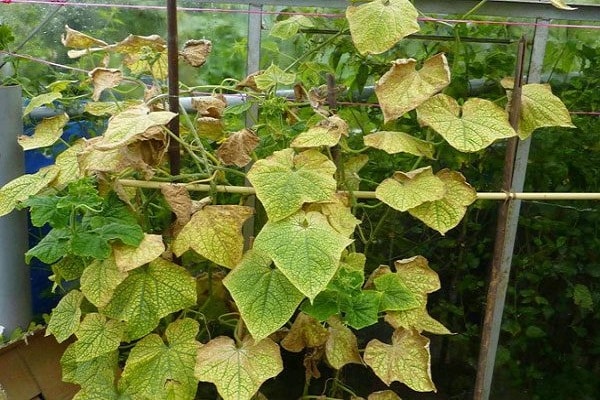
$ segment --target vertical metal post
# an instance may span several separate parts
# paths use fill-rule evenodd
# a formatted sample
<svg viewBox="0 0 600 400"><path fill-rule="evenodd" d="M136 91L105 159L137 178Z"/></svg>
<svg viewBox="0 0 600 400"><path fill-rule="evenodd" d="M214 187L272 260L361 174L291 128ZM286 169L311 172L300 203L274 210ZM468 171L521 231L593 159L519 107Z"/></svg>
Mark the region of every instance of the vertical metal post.
<svg viewBox="0 0 600 400"><path fill-rule="evenodd" d="M177 10L176 0L167 0L167 14L168 36L167 44L168 58L168 80L169 102L169 110L177 114L177 116L171 120L168 126L171 131L175 136L179 137L179 77L178 60L179 56L178 43ZM168 150L171 175L180 175L180 143L171 139Z"/></svg>
<svg viewBox="0 0 600 400"><path fill-rule="evenodd" d="M490 312L486 317L486 325L482 334L482 343L480 353L480 363L478 367L476 386L474 396L474 400L488 400L490 395L496 355L501 327L502 317L509 280L513 254L517 231L521 202L520 200L513 200L508 204L507 215L503 228L504 236L499 254L500 260L500 266L497 271L492 271L492 281L496 281L493 296L488 296L488 300L494 299L493 304L488 304L486 309ZM527 83L540 82L541 74L548 36L548 27L543 25L536 25L528 73ZM512 192L523 192L530 145L530 139L518 142L512 177ZM537 24L549 21L537 19Z"/></svg>
<svg viewBox="0 0 600 400"><path fill-rule="evenodd" d="M4 335L9 335L17 326L26 329L31 319L31 288L29 268L25 265L23 255L28 249L27 223L25 211L14 211L7 215L0 217L0 325L4 327ZM24 161L23 152L17 143L17 138L23 132L21 87L17 86L0 86L0 119L2 126L0 133L0 187L24 173Z"/></svg>

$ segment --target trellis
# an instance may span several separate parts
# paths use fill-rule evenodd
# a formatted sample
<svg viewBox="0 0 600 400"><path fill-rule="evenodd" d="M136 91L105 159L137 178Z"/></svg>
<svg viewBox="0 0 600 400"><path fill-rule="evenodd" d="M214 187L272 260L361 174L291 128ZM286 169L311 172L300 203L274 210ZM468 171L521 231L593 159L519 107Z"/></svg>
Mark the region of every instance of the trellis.
<svg viewBox="0 0 600 400"><path fill-rule="evenodd" d="M487 299L475 388L474 400L488 400L490 393L494 366L506 293L508 285L521 205L521 200L600 200L600 193L523 193L531 139L519 141L515 139L515 153L513 159L510 155L504 169L507 185L501 192L489 193L478 193L478 199L503 201L497 230L496 245ZM534 26L533 36L528 39L531 47L526 83L537 83L541 81L541 73L550 29L554 27L585 27L599 30L599 25L573 25L553 22L553 20L568 20L596 22L600 21L600 5L574 5L578 9L571 11L558 10L544 0L490 0L484 3L477 0L454 0L450 4L444 0L413 0L415 6L428 15L463 15L477 7L477 16L510 17L518 16L535 22L508 22L486 21L491 23ZM244 5L248 17L246 70L248 74L260 70L262 21L266 6L309 7L336 9L343 9L349 4L349 0L329 0L325 2L316 0L223 0L217 1L195 0L199 7L180 7L179 10L196 11L209 11L205 6L210 3ZM168 47L171 55L169 69L169 97L171 109L176 109L179 105L177 66L177 22L176 17L177 5L175 0L167 0L166 5L151 8L167 10L169 34ZM249 187L242 187L187 184L188 190L201 191L212 191L252 195L255 189ZM69 6L116 6L91 2L72 2L58 3L54 1L12 0L13 3L50 4L58 7ZM121 180L122 185L149 188L159 188L163 183L128 180ZM178 147L172 147L169 152L175 175L178 171ZM374 192L353 192L354 197L368 199L375 198ZM256 117L257 109L251 109L247 118L247 125ZM464 22L483 23L487 22L443 19L448 22ZM170 129L176 133L179 123L174 119ZM423 20L437 20L434 18L423 18ZM138 8L149 8L143 5Z"/></svg>

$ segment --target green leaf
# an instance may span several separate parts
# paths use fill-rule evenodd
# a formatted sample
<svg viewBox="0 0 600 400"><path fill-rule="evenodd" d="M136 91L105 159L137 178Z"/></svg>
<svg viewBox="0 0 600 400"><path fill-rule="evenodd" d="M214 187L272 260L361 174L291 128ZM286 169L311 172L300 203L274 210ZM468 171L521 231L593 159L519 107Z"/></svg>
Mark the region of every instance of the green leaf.
<svg viewBox="0 0 600 400"><path fill-rule="evenodd" d="M339 299L339 295L337 291L333 290L325 290L317 295L313 301L307 300L302 303L301 307L301 311L314 318L320 321L325 321L330 317L339 313L340 312Z"/></svg>
<svg viewBox="0 0 600 400"><path fill-rule="evenodd" d="M335 115L321 121L316 125L308 129L308 131L300 133L291 143L291 147L299 148L322 147L320 146L332 147L338 144L342 136L348 136L348 132L349 128L347 122Z"/></svg>
<svg viewBox="0 0 600 400"><path fill-rule="evenodd" d="M254 247L268 254L278 268L290 281L299 290L311 300L326 287L338 268L341 255L344 248L349 245L352 241L332 228L324 215L316 212L307 212L301 211L282 221L268 222L256 237Z"/></svg>
<svg viewBox="0 0 600 400"><path fill-rule="evenodd" d="M405 173L403 172L395 172L393 178L389 178L383 181L376 189L376 197L388 205L395 209L403 212L427 202L439 200L445 196L446 192L446 184L437 176L433 175L432 168L429 166Z"/></svg>
<svg viewBox="0 0 600 400"><path fill-rule="evenodd" d="M357 6L348 6L346 16L348 20L353 41L358 51L362 54L380 54L392 48L398 41L420 29L417 19L418 13L414 6L407 0L376 0Z"/></svg>
<svg viewBox="0 0 600 400"><path fill-rule="evenodd" d="M276 22L271 29L269 35L285 40L292 38L293 36L297 34L300 28L309 28L314 26L312 20L305 16L300 15L296 15L288 18L284 20Z"/></svg>
<svg viewBox="0 0 600 400"><path fill-rule="evenodd" d="M468 99L462 107L451 97L444 94L438 94L421 105L417 110L418 121L423 125L429 126L438 133L452 146L461 152L474 152L484 149L496 140L515 136L516 133L509 123L506 111L489 100L474 98Z"/></svg>
<svg viewBox="0 0 600 400"><path fill-rule="evenodd" d="M112 298L105 308L104 313L113 318L127 322L129 339L133 340L142 337L154 329L158 324L161 318L171 313L196 304L196 284L194 278L189 275L187 271L175 264L160 258L155 260L148 265L131 271L129 275L116 289Z"/></svg>
<svg viewBox="0 0 600 400"><path fill-rule="evenodd" d="M66 228L54 228L34 247L28 250L25 254L26 263L29 263L34 256L46 264L51 264L57 261L64 256L68 254L69 250L69 241L71 234L70 230Z"/></svg>
<svg viewBox="0 0 600 400"><path fill-rule="evenodd" d="M256 190L257 196L264 206L270 220L275 221L285 218L299 210L305 202L316 202L329 200L336 190L336 182L333 176L336 170L335 164L316 150L308 150L296 155L293 149L285 149L255 163L248 173L247 177Z"/></svg>
<svg viewBox="0 0 600 400"><path fill-rule="evenodd" d="M92 231L85 231L81 229L73 231L70 243L70 249L74 255L82 257L89 257L97 259L106 259L111 253L111 248L109 245L107 240L96 232Z"/></svg>
<svg viewBox="0 0 600 400"><path fill-rule="evenodd" d="M113 251L115 259L116 265L120 271L125 272L135 269L152 261L159 257L166 250L163 240L162 235L148 234L144 234L144 237L137 247L118 243L113 246Z"/></svg>
<svg viewBox="0 0 600 400"><path fill-rule="evenodd" d="M70 219L71 209L66 207L61 207L59 203L61 199L57 196L33 196L23 202L23 206L28 207L32 224L37 227L42 227L47 223L56 228L65 228L69 223Z"/></svg>
<svg viewBox="0 0 600 400"><path fill-rule="evenodd" d="M586 285L580 284L575 284L573 291L573 297L574 303L578 306L583 310L589 311L593 311L594 307L594 303L592 295L589 289Z"/></svg>
<svg viewBox="0 0 600 400"><path fill-rule="evenodd" d="M87 361L116 350L120 344L124 333L124 325L121 321L109 320L103 315L96 313L91 313L86 315L75 333L78 339L75 343L75 357L77 362Z"/></svg>
<svg viewBox="0 0 600 400"><path fill-rule="evenodd" d="M416 59L399 59L393 62L392 68L381 77L375 86L375 92L382 108L385 123L398 118L407 112L414 109L447 86L450 82L450 72L446 57L442 54L438 54L425 61L421 70L415 71Z"/></svg>
<svg viewBox="0 0 600 400"><path fill-rule="evenodd" d="M93 232L97 234L106 240L119 240L126 245L138 247L144 238L144 233L140 226L136 224L130 224L118 222L112 222L94 229Z"/></svg>
<svg viewBox="0 0 600 400"><path fill-rule="evenodd" d="M348 295L340 294L340 309L344 316L344 321L349 325L356 329L360 329L377 323L378 319L378 313L380 306L382 294L376 291L370 290L363 290L358 294Z"/></svg>
<svg viewBox="0 0 600 400"><path fill-rule="evenodd" d="M412 389L420 392L435 391L436 389L431 378L430 367L429 340L414 330L397 329L392 336L392 345L383 343L376 339L371 340L367 345L364 355L364 362L370 366L378 377L388 386L395 380L405 384Z"/></svg>
<svg viewBox="0 0 600 400"><path fill-rule="evenodd" d="M94 260L84 270L80 280L81 290L88 300L97 307L101 308L107 305L119 284L125 280L128 274L120 271L115 262L114 257L109 257L102 260Z"/></svg>
<svg viewBox="0 0 600 400"><path fill-rule="evenodd" d="M84 295L79 290L72 290L64 296L53 310L46 331L46 335L53 334L57 341L60 343L66 340L76 331L79 326L82 313L80 307Z"/></svg>
<svg viewBox="0 0 600 400"><path fill-rule="evenodd" d="M304 297L289 281L280 271L271 267L272 260L265 254L254 248L248 252L234 270L227 275L223 282L231 294L250 333L256 341L260 341L278 329L289 320Z"/></svg>
<svg viewBox="0 0 600 400"><path fill-rule="evenodd" d="M329 334L325 346L325 353L327 361L332 367L339 370L345 365L352 363L357 364L362 364L362 360L359 353L357 339L353 332L348 328L337 318L331 318L327 321L329 325L328 330Z"/></svg>
<svg viewBox="0 0 600 400"><path fill-rule="evenodd" d="M46 187L55 179L59 172L59 168L51 167L42 169L34 174L26 174L18 177L4 185L0 190L0 217L9 213L21 202L36 194Z"/></svg>
<svg viewBox="0 0 600 400"><path fill-rule="evenodd" d="M191 319L187 318L171 323L166 330L165 335L166 343L157 333L146 336L139 341L131 351L124 368L120 385L125 388L125 392L136 398L153 399L169 399L194 400L197 388L197 380L194 376L194 368L200 343L194 340L199 331L198 323Z"/></svg>
<svg viewBox="0 0 600 400"><path fill-rule="evenodd" d="M273 63L265 71L253 77L256 85L259 90L266 91L279 85L292 85L295 81L296 75L292 73L287 73Z"/></svg>
<svg viewBox="0 0 600 400"><path fill-rule="evenodd" d="M242 227L245 221L252 216L254 210L250 207L231 205L220 205L210 206L204 207L193 215L191 219L183 228L174 241L172 248L174 253L179 256L191 248L197 253L219 265L232 268L241 260L244 246L244 238L242 234Z"/></svg>
<svg viewBox="0 0 600 400"><path fill-rule="evenodd" d="M18 142L24 150L31 150L51 146L61 137L64 127L69 120L68 114L64 113L49 118L45 118L36 125L33 136L22 135L18 138Z"/></svg>
<svg viewBox="0 0 600 400"><path fill-rule="evenodd" d="M72 343L66 349L61 359L62 373L62 379L66 382L77 384L88 390L114 388L114 383L118 368L118 351L113 351L89 360L81 362L77 361L77 354L76 343Z"/></svg>
<svg viewBox="0 0 600 400"><path fill-rule="evenodd" d="M37 108L43 106L51 104L55 101L62 98L62 94L58 92L48 92L50 93L45 93L32 98L23 111L23 117L27 116L32 111Z"/></svg>
<svg viewBox="0 0 600 400"><path fill-rule="evenodd" d="M546 84L527 84L522 87L521 108L518 133L521 139L525 139L531 135L533 131L539 128L556 126L574 128L568 109L560 99L552 93L550 86Z"/></svg>
<svg viewBox="0 0 600 400"><path fill-rule="evenodd" d="M382 293L379 311L396 310L406 310L418 307L420 303L412 292L397 274L385 274L374 279L375 288Z"/></svg>
<svg viewBox="0 0 600 400"><path fill-rule="evenodd" d="M439 200L426 202L408 211L411 215L419 219L431 228L436 230L443 235L449 230L457 226L464 216L466 211L466 207L476 200L476 192L465 180L463 176L457 172L444 169L435 174L445 183L446 191L443 198Z"/></svg>
<svg viewBox="0 0 600 400"><path fill-rule="evenodd" d="M406 153L421 157L422 156L430 159L434 159L434 147L432 143L418 139L411 135L403 132L380 131L364 136L363 140L366 146L368 146L385 151L389 154Z"/></svg>
<svg viewBox="0 0 600 400"><path fill-rule="evenodd" d="M251 340L244 341L238 348L232 338L220 336L210 341L199 349L195 370L195 375L199 380L214 383L219 393L224 400L250 400L264 382L280 373L283 368L283 364L278 346L271 339L265 339L257 343Z"/></svg>

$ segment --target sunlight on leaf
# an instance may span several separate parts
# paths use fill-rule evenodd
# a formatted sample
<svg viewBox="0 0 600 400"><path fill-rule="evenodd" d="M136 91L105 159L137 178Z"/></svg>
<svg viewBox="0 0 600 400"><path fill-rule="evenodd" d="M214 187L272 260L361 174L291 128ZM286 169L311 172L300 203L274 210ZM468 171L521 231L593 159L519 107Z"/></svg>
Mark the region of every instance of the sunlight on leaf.
<svg viewBox="0 0 600 400"><path fill-rule="evenodd" d="M364 136L364 145L385 151L389 154L404 153L426 157L430 159L434 159L434 147L432 143L419 139L409 134L401 132L382 131L369 134Z"/></svg>
<svg viewBox="0 0 600 400"><path fill-rule="evenodd" d="M24 150L31 150L50 146L57 142L63 133L63 129L69 120L67 113L63 113L49 118L45 118L36 125L34 133L32 136L22 135L18 137L18 142Z"/></svg>
<svg viewBox="0 0 600 400"><path fill-rule="evenodd" d="M55 337L57 342L61 343L70 337L76 331L79 326L82 313L80 307L84 295L79 290L72 290L66 294L52 311L51 317L46 330L46 336L51 334Z"/></svg>
<svg viewBox="0 0 600 400"><path fill-rule="evenodd" d="M409 0L374 0L358 6L348 6L346 16L348 20L353 41L358 51L362 54L380 54L390 49L401 39L413 33L417 32L420 28L417 20L418 12Z"/></svg>
<svg viewBox="0 0 600 400"><path fill-rule="evenodd" d="M328 321L328 332L329 332L325 346L325 352L328 363L335 369L341 369L344 365L352 363L357 364L362 364L362 360L360 356L356 337L352 331L347 327L336 317L331 317Z"/></svg>
<svg viewBox="0 0 600 400"><path fill-rule="evenodd" d="M419 169L405 173L406 172L395 172L393 178L389 178L383 181L376 189L376 197L393 208L403 212L429 201L433 201L442 199L446 193L446 185L438 176L434 175L431 167L424 167Z"/></svg>
<svg viewBox="0 0 600 400"><path fill-rule="evenodd" d="M51 105L54 101L62 98L62 94L59 92L50 92L48 93L44 93L34 97L31 99L23 111L23 118L29 114L35 109L44 106Z"/></svg>
<svg viewBox="0 0 600 400"><path fill-rule="evenodd" d="M116 264L119 270L123 272L128 272L152 261L160 256L165 250L165 246L163 242L162 235L150 234L144 234L144 238L138 247L129 246L121 243L118 243L113 246L113 251Z"/></svg>
<svg viewBox="0 0 600 400"><path fill-rule="evenodd" d="M316 125L308 129L308 131L300 133L291 143L291 147L299 148L322 147L320 146L332 147L338 144L342 136L348 136L348 132L349 128L347 123L339 117L334 115L320 122Z"/></svg>

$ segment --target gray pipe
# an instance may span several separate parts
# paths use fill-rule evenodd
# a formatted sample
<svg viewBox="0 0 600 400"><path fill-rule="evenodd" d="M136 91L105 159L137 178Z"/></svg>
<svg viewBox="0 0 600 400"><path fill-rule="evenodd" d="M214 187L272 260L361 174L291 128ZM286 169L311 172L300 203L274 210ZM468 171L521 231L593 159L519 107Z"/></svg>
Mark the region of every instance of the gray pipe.
<svg viewBox="0 0 600 400"><path fill-rule="evenodd" d="M28 240L26 215L24 211L15 211L0 218L0 325L4 327L4 336L9 335L16 327L27 328L32 318L31 289L29 268L24 262L24 254L28 248ZM0 86L0 187L24 173L24 160L23 153L17 142L17 137L23 133L21 88L17 86Z"/></svg>

